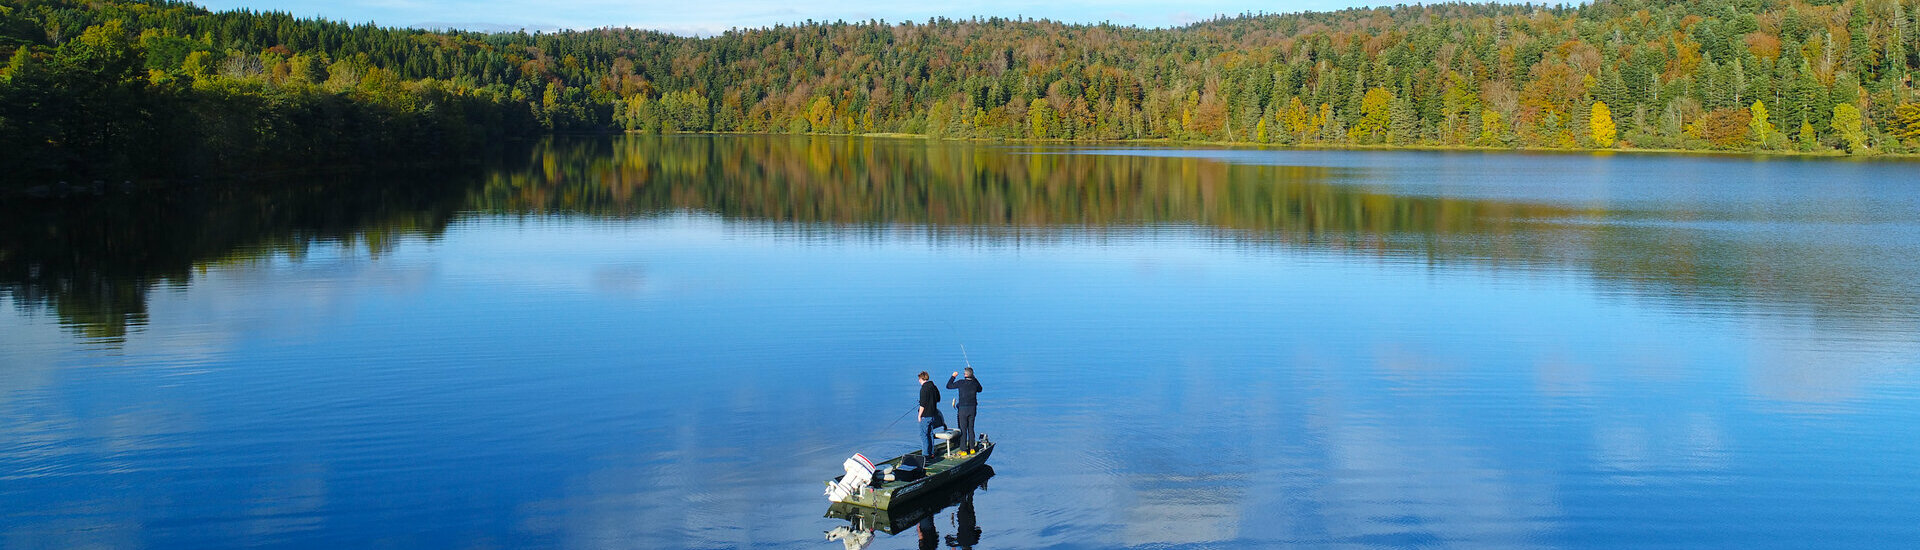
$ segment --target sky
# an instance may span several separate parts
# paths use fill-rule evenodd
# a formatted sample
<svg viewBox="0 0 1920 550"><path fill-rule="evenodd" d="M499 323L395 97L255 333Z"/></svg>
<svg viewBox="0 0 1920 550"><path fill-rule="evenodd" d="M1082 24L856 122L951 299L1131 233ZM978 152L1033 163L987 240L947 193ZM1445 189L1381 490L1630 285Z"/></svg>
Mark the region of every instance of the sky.
<svg viewBox="0 0 1920 550"><path fill-rule="evenodd" d="M731 28L751 28L814 20L818 21L882 19L889 22L922 21L938 16L959 19L982 16L1042 18L1077 23L1109 23L1147 27L1179 26L1216 15L1255 12L1283 13L1334 10L1360 5L1384 3L1361 0L1291 0L1259 2L1252 0L1113 0L926 0L922 1L846 0L716 0L694 1L627 0L555 0L539 2L456 0L201 0L196 3L213 10L247 8L357 23L372 22L383 26L468 29L488 31L586 29L612 26L654 29L682 35L713 35Z"/></svg>

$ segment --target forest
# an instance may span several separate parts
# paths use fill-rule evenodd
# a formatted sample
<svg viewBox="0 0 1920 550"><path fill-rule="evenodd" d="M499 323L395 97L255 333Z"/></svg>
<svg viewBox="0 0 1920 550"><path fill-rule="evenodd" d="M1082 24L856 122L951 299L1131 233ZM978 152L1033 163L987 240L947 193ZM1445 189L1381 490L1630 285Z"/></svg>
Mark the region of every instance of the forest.
<svg viewBox="0 0 1920 550"><path fill-rule="evenodd" d="M1450 3L1288 14L1245 14L1166 29L999 18L797 23L694 38L626 28L498 33L382 27L243 10L216 13L176 1L2 0L0 9L0 144L11 181L187 177L233 170L298 170L318 166L464 157L491 144L531 135L585 132L711 132L922 135L938 138L1026 140L1159 140L1315 147L1448 147L1684 150L1872 155L1920 153L1920 99L1912 84L1920 0L1603 0L1581 5Z"/></svg>

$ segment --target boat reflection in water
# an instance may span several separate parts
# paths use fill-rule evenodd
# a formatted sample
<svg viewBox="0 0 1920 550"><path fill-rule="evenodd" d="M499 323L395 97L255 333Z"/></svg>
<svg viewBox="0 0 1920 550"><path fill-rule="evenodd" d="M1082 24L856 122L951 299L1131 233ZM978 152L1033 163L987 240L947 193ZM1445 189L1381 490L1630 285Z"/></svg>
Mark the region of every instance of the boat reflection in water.
<svg viewBox="0 0 1920 550"><path fill-rule="evenodd" d="M842 541L849 550L863 549L872 544L877 532L896 535L909 529L916 530L920 548L929 550L942 544L937 519L941 512L957 504L958 508L953 516L952 527L956 532L947 536L944 541L947 547L971 548L978 543L981 531L977 524L973 499L976 489L985 491L987 480L995 474L991 466L984 466L930 494L917 495L912 501L894 504L889 510L883 510L845 503L833 503L828 510L825 517L848 520L849 524L826 531L826 539Z"/></svg>

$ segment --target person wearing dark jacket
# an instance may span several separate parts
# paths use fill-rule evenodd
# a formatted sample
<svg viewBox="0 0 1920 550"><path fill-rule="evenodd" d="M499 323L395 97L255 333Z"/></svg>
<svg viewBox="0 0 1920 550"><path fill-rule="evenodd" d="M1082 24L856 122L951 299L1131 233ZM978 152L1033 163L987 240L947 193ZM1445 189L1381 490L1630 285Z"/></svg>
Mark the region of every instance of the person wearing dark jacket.
<svg viewBox="0 0 1920 550"><path fill-rule="evenodd" d="M945 424L938 408L938 404L941 398L937 386L930 381L930 376L926 371L921 371L917 378L920 384L920 390L918 410L918 426L923 445L923 456L929 464L937 460L934 454L934 442L933 431L936 426L944 428Z"/></svg>
<svg viewBox="0 0 1920 550"><path fill-rule="evenodd" d="M977 394L983 391L983 387L975 377L972 367L964 369L965 377L961 377L959 372L952 373L945 387L957 390L955 405L957 418L957 429L965 447L971 450L977 439L974 430L974 423L977 411Z"/></svg>

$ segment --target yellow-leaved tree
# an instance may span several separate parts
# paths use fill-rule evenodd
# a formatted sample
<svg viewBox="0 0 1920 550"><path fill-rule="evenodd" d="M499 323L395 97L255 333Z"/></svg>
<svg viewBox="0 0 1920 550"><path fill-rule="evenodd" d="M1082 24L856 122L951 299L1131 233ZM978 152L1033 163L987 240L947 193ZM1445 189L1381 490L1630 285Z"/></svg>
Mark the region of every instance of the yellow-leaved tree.
<svg viewBox="0 0 1920 550"><path fill-rule="evenodd" d="M1865 134L1862 128L1862 116L1859 110L1853 105L1843 103L1834 105L1833 116L1829 126L1847 143L1850 153L1861 154L1866 152Z"/></svg>
<svg viewBox="0 0 1920 550"><path fill-rule="evenodd" d="M1386 136L1390 120L1390 109L1394 99L1393 93L1381 87L1375 87L1366 91L1362 98L1360 115L1349 130L1349 137L1360 143L1375 143Z"/></svg>
<svg viewBox="0 0 1920 550"><path fill-rule="evenodd" d="M1616 143L1617 127L1611 116L1609 107L1603 102L1596 101L1592 106L1590 118L1590 124L1592 139L1597 146L1604 148L1612 147Z"/></svg>
<svg viewBox="0 0 1920 550"><path fill-rule="evenodd" d="M1762 101L1756 100L1750 105L1749 137L1755 145L1764 147L1777 132L1776 128L1770 123L1767 109Z"/></svg>
<svg viewBox="0 0 1920 550"><path fill-rule="evenodd" d="M817 96L808 108L806 115L808 121L811 125L811 132L827 132L833 118L835 107L833 100L824 96Z"/></svg>
<svg viewBox="0 0 1920 550"><path fill-rule="evenodd" d="M1045 99L1036 98L1031 101L1028 109L1031 137L1035 139L1047 139L1052 138L1048 131L1053 116L1051 107Z"/></svg>
<svg viewBox="0 0 1920 550"><path fill-rule="evenodd" d="M1893 133L1899 138L1906 139L1920 138L1920 103L1904 103L1897 106L1894 111Z"/></svg>

